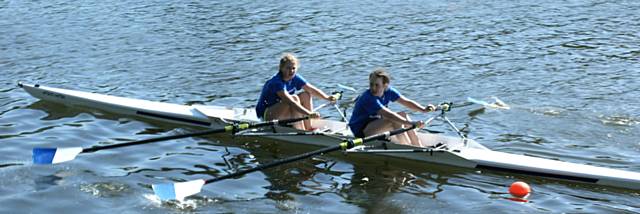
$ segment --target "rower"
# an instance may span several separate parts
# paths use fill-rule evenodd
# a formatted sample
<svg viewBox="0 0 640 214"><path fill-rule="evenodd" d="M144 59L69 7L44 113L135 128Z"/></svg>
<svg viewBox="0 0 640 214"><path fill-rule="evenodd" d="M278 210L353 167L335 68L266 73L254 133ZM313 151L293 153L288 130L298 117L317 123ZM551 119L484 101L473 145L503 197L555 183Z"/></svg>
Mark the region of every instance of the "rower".
<svg viewBox="0 0 640 214"><path fill-rule="evenodd" d="M279 70L276 74L265 83L262 89L256 108L256 112L258 117L264 120L285 119L301 117L308 115L314 118L320 117L318 113L313 111L312 95L334 103L337 97L327 95L321 90L306 81L297 71L299 67L299 61L295 56L289 53L285 53L280 59ZM293 123L294 127L301 130L312 130L311 120L306 120L301 123ZM304 89L304 92L296 94L297 91Z"/></svg>
<svg viewBox="0 0 640 214"><path fill-rule="evenodd" d="M387 107L389 102L397 102L412 110L423 112L435 111L436 107L431 104L423 106L414 101L403 96L394 88L390 86L391 77L385 70L379 68L370 73L369 78L369 89L363 92L357 99L349 124L351 130L355 137L361 137L368 136L399 128L415 125L420 128L424 127L424 122L411 120L409 116L404 112L394 112ZM421 142L417 135L415 130L412 130L392 137L391 140L396 143L404 144L422 147Z"/></svg>

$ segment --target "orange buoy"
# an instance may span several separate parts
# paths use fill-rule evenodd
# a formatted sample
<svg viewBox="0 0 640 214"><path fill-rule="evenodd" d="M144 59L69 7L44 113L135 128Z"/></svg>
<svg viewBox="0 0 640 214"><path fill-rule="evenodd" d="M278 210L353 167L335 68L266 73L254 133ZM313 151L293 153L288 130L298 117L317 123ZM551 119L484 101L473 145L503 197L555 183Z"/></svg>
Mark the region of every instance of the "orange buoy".
<svg viewBox="0 0 640 214"><path fill-rule="evenodd" d="M516 197L523 198L529 195L531 191L531 190L530 186L526 183L521 181L517 181L517 182L512 183L509 189L510 194Z"/></svg>

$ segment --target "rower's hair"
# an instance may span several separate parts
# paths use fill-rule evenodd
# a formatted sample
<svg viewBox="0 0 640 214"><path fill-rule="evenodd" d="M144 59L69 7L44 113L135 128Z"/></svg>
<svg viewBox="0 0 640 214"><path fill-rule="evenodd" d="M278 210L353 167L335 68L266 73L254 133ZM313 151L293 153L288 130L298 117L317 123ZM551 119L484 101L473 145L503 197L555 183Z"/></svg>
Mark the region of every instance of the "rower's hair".
<svg viewBox="0 0 640 214"><path fill-rule="evenodd" d="M376 79L381 78L382 78L383 84L389 84L391 79L390 75L389 74L385 69L381 68L377 68L377 69L370 73L369 78L369 86L372 87L375 83Z"/></svg>
<svg viewBox="0 0 640 214"><path fill-rule="evenodd" d="M297 66L299 66L299 63L297 58L291 53L284 53L281 58L280 61L279 68L279 72L289 63L293 63Z"/></svg>

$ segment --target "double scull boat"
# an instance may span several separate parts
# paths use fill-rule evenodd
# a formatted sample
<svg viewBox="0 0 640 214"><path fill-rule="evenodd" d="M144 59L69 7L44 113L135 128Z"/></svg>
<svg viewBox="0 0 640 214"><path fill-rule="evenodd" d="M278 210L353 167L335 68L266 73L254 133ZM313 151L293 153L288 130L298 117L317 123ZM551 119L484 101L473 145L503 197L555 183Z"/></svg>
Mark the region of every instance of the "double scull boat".
<svg viewBox="0 0 640 214"><path fill-rule="evenodd" d="M418 135L425 147L416 147L384 142L379 142L384 148L361 146L348 150L349 153L368 153L466 168L485 170L491 170L538 176L631 189L640 190L640 173L553 160L490 150L477 142L462 135L446 117L443 111L438 117L448 123L454 130L458 132L459 136L449 136L420 131ZM253 109L198 105L183 105L143 100L86 92L21 83L17 84L31 95L39 99L71 106L85 107L122 115L135 116L172 123L212 128L220 128L235 122L248 122L255 123L260 122ZM312 125L319 131L309 132L304 132L285 126L273 126L261 129L253 129L233 134L239 135L257 136L295 143L300 143L318 146L334 146L345 139L354 138L345 122L323 119L314 119Z"/></svg>

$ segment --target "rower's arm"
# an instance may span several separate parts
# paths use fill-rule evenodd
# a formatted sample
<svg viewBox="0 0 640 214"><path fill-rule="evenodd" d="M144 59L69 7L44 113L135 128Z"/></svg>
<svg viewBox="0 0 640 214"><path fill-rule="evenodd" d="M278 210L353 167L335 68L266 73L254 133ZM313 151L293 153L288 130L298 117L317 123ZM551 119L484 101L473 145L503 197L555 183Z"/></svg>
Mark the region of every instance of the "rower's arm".
<svg viewBox="0 0 640 214"><path fill-rule="evenodd" d="M405 96L400 96L400 98L398 98L397 102L410 109L415 111L426 112L427 112L427 108L414 101L410 99L403 97Z"/></svg>
<svg viewBox="0 0 640 214"><path fill-rule="evenodd" d="M413 125L410 121L401 116L397 113L393 111L386 107L384 107L377 112L377 113L383 117L384 118L400 124L407 125Z"/></svg>
<svg viewBox="0 0 640 214"><path fill-rule="evenodd" d="M308 83L303 86L303 89L308 92L313 96L316 96L329 101L333 101L331 96L328 95L321 90L309 83Z"/></svg>
<svg viewBox="0 0 640 214"><path fill-rule="evenodd" d="M303 107L302 104L295 101L292 96L285 92L287 91L284 90L282 90L276 93L281 99L281 101L286 103L293 107L295 110L304 114L307 115L311 114L312 112Z"/></svg>

